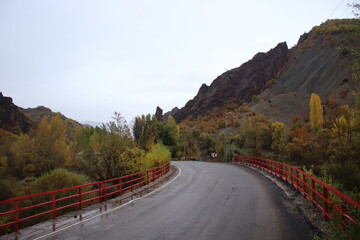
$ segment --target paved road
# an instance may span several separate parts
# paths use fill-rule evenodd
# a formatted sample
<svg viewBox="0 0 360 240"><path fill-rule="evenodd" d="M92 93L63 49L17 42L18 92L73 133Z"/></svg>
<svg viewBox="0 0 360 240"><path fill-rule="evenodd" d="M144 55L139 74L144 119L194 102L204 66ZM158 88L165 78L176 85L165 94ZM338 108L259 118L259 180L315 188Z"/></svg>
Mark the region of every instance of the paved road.
<svg viewBox="0 0 360 240"><path fill-rule="evenodd" d="M208 239L212 240L227 239L244 239L248 240L255 239L272 239L276 240L307 239L310 231L309 227L301 221L299 217L284 205L285 199L280 189L269 180L253 170L226 164L197 162L174 162L175 165L181 169L181 174L171 183L157 192L124 207L50 236L47 239L99 239L103 240L124 239Z"/></svg>

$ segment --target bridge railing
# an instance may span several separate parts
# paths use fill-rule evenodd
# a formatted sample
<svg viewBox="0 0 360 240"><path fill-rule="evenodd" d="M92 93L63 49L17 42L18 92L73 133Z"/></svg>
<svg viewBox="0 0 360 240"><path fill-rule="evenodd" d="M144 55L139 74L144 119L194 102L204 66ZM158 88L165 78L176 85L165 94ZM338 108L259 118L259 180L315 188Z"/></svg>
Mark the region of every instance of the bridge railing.
<svg viewBox="0 0 360 240"><path fill-rule="evenodd" d="M360 211L360 203L354 200L327 184L321 181L315 177L293 166L272 160L255 157L236 155L234 156L235 162L259 168L272 174L289 183L300 192L303 194L304 198L310 200L314 206L318 207L322 212L324 216L324 220L327 221L334 218L341 223L341 227L345 230L349 223L359 226L359 222L355 219L354 215Z"/></svg>
<svg viewBox="0 0 360 240"><path fill-rule="evenodd" d="M12 232L18 232L21 228L29 226L46 220L53 219L53 230L55 227L55 221L56 217L68 212L82 210L86 207L99 203L105 202L109 199L129 193L129 197L132 197L134 191L139 188L156 180L170 171L170 162L166 164L144 171L129 175L103 181L86 184L58 190L35 194L2 201L0 201L0 235ZM80 213L80 220L82 216Z"/></svg>

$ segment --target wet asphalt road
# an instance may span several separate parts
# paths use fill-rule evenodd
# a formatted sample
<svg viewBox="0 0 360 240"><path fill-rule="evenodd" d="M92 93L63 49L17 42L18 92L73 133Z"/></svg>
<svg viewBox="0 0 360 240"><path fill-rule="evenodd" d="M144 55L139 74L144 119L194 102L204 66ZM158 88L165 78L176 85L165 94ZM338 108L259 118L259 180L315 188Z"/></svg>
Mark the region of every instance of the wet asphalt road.
<svg viewBox="0 0 360 240"><path fill-rule="evenodd" d="M118 239L197 239L207 239L211 240L228 239L242 239L246 240L257 239L282 239L286 240L297 239L308 239L310 229L294 212L284 205L285 198L283 193L275 184L255 171L245 168L226 164L198 162L174 162L173 164L181 169L181 174L172 182L157 192L132 203L120 209L113 211L50 236L45 239L99 239L103 240Z"/></svg>

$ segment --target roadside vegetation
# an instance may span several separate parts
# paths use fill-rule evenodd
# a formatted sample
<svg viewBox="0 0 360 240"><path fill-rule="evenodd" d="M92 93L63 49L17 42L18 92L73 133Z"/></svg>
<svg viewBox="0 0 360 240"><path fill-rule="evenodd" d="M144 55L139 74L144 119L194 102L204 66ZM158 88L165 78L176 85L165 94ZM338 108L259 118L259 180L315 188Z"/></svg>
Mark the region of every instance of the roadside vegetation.
<svg viewBox="0 0 360 240"><path fill-rule="evenodd" d="M171 155L170 150L178 139L178 128L174 120L170 118L166 124L157 121L155 117L148 115L139 116L135 118L132 130L120 113L115 113L112 120L100 127L80 127L69 133L66 120L62 119L59 113L50 117L46 116L42 118L37 127L28 134L14 135L0 128L0 201L25 195L64 188L82 184L89 182L104 180L126 175L152 168L170 161Z"/></svg>

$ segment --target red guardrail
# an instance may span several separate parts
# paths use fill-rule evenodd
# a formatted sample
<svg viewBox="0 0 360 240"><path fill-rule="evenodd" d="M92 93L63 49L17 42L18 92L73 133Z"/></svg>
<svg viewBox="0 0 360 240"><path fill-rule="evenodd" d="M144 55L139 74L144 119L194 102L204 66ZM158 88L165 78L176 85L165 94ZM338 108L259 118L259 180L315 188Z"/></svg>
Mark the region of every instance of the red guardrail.
<svg viewBox="0 0 360 240"><path fill-rule="evenodd" d="M256 167L277 176L281 179L290 183L295 188L302 193L305 199L309 199L312 203L322 211L325 221L329 221L331 219L336 217L341 223L344 231L349 222L358 226L359 224L352 214L353 213L360 210L360 203L352 199L334 188L311 175L295 167L275 161L271 160L254 157L235 155L235 162Z"/></svg>
<svg viewBox="0 0 360 240"><path fill-rule="evenodd" d="M72 211L81 210L85 207L98 203L105 202L110 198L121 196L126 192L130 192L154 181L167 173L170 168L170 162L166 164L141 172L125 176L98 182L47 192L30 195L3 201L0 201L0 229L3 234L11 231L11 229L3 229L13 226L13 231L18 232L20 228L26 227L35 223L51 219L55 220L57 216ZM29 224L30 219L38 220ZM56 227L53 222L53 228ZM133 195L131 193L129 197Z"/></svg>

